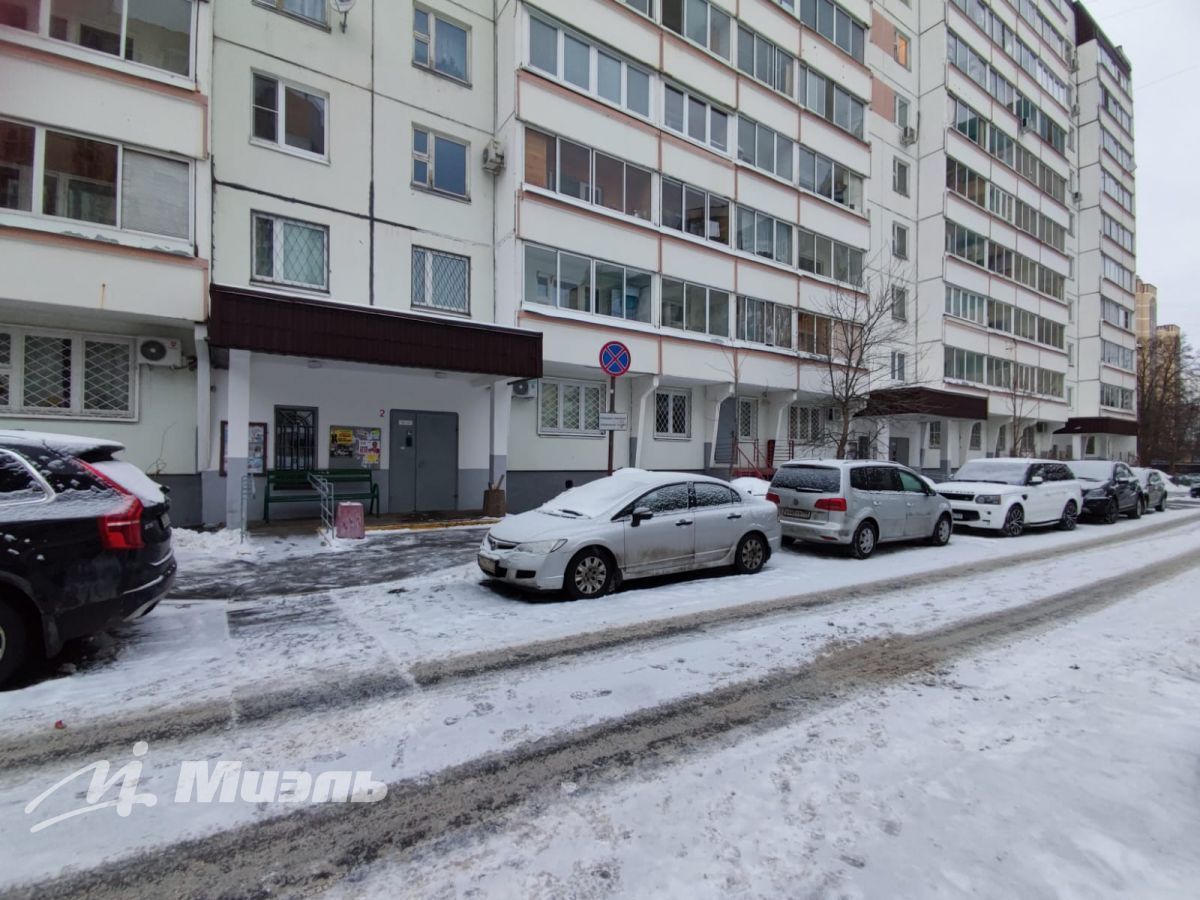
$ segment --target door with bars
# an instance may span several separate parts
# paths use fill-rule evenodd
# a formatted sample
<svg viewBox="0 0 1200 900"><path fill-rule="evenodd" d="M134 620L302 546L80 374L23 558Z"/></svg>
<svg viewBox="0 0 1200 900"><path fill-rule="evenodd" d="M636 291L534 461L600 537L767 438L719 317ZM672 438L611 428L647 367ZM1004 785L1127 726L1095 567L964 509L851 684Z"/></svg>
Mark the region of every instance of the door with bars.
<svg viewBox="0 0 1200 900"><path fill-rule="evenodd" d="M301 470L317 468L316 443L317 409L296 407L275 407L275 446L274 469L279 470Z"/></svg>

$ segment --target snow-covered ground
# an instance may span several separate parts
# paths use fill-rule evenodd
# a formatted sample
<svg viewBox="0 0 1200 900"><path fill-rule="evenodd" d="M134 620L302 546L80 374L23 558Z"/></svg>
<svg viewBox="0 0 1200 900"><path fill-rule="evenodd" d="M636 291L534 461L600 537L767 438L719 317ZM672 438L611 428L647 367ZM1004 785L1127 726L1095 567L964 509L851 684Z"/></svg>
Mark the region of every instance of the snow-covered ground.
<svg viewBox="0 0 1200 900"><path fill-rule="evenodd" d="M1200 841L1196 841L1200 717L1200 617L1193 572L1074 625L960 662L935 681L924 677L862 696L806 721L676 765L634 774L615 786L561 785L560 799L546 808L517 808L481 839L438 843L401 861L381 864L328 893L334 898L449 897L771 897L1194 898L1200 879Z"/></svg>

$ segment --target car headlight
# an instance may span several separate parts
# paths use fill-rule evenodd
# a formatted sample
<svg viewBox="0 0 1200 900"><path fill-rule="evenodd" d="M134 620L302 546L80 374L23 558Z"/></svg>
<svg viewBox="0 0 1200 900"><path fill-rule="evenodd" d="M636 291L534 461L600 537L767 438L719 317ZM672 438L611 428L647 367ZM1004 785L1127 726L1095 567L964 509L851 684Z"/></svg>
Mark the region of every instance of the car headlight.
<svg viewBox="0 0 1200 900"><path fill-rule="evenodd" d="M539 541L519 544L515 549L516 552L528 553L536 555L546 555L554 552L561 548L567 543L566 539L561 539L557 540Z"/></svg>
<svg viewBox="0 0 1200 900"><path fill-rule="evenodd" d="M982 505L1001 505L1001 496L996 494L982 494L975 497L975 503Z"/></svg>
<svg viewBox="0 0 1200 900"><path fill-rule="evenodd" d="M1107 494L1106 488L1101 487L1092 489L1086 492L1085 499L1099 499L1104 498Z"/></svg>

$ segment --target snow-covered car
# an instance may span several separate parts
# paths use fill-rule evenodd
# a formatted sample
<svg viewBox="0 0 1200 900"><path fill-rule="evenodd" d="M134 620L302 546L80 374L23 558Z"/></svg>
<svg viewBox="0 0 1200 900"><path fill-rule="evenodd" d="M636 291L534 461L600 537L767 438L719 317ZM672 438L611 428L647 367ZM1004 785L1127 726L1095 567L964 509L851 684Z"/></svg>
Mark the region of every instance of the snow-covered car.
<svg viewBox="0 0 1200 900"><path fill-rule="evenodd" d="M1140 482L1130 467L1122 462L1102 460L1084 460L1071 463L1072 468L1081 485L1083 492L1083 511L1085 515L1094 516L1106 524L1115 523L1121 514L1136 519L1141 517L1147 508L1147 501Z"/></svg>
<svg viewBox="0 0 1200 900"><path fill-rule="evenodd" d="M506 518L487 533L478 552L478 564L485 575L519 587L539 591L563 591L575 598L596 597L615 589L622 580L728 566L743 574L757 573L782 541L775 504L750 496L719 479L692 474L626 469L563 493L535 510Z"/></svg>
<svg viewBox="0 0 1200 900"><path fill-rule="evenodd" d="M1156 469L1135 467L1132 470L1139 480L1147 503L1147 509L1152 509L1158 512L1165 512L1169 481L1165 474Z"/></svg>
<svg viewBox="0 0 1200 900"><path fill-rule="evenodd" d="M937 491L951 503L956 524L976 528L997 530L1008 536L1017 536L1030 526L1056 525L1065 530L1073 530L1083 507L1082 491L1071 468L1060 461L1019 458L989 458L969 461L960 468L951 480L937 484Z"/></svg>

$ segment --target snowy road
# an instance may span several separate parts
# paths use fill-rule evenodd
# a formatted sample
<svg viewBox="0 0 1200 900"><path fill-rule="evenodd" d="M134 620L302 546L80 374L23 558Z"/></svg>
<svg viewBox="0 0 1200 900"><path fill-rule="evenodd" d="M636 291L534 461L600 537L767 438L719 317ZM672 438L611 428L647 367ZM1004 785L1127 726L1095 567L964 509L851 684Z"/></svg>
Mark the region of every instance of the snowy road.
<svg viewBox="0 0 1200 900"><path fill-rule="evenodd" d="M385 636L367 650L374 663L405 666L396 690L276 716L225 719L153 741L142 786L169 798L180 760L237 758L249 768L367 768L390 785L389 797L379 805L306 808L298 812L266 804L191 806L162 803L99 829L86 820L31 835L21 807L35 794L92 757L93 747L61 743L49 759L19 758L0 775L0 835L14 860L0 874L0 887L40 882L27 896L191 896L314 893L340 884L343 895L424 896L482 886L504 869L493 895L704 894L685 880L645 881L621 870L646 862L617 836L663 810L638 807L628 782L670 784L717 765L711 800L730 792L716 760L747 747L791 741L796 753L832 750L810 736L806 723L872 706L896 690L946 690L954 669L988 655L1003 661L1055 627L1080 629L1098 609L1106 616L1166 592L1178 602L1177 585L1194 583L1200 532L1195 514L1174 513L1108 529L1038 535L1016 542L956 535L954 554L916 548L888 556L880 570L806 554L780 557L793 591L781 595L772 579L707 579L632 591L582 613L572 629L539 621L544 611L579 609L580 605L516 605L538 627L518 633L466 619L455 633L417 653ZM584 798L589 808L627 821L581 847L581 868L568 866L556 832L577 833ZM729 848L756 846L755 828L723 835L722 860L759 893L797 893L770 888L779 866L734 865ZM798 841L819 833L812 810L770 824L776 840L791 827ZM831 862L830 886L861 868L852 842ZM319 614L380 615L373 596L357 605L341 596ZM797 560L830 587L819 594L795 594ZM538 834L534 849L512 847L508 831ZM851 720L839 741L871 744ZM1179 610L1184 635L1195 636L1195 609ZM287 620L269 608L262 612L272 629L288 631ZM285 603L303 632L313 616ZM81 874L45 883L69 865ZM464 591L454 573L437 583ZM359 662L361 644L338 648ZM616 601L643 598L630 612ZM1200 712L1193 690L1190 696L1192 721ZM383 672L372 663L349 672ZM807 790L833 792L833 781ZM654 618L645 603L657 595Z"/></svg>

